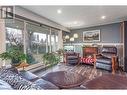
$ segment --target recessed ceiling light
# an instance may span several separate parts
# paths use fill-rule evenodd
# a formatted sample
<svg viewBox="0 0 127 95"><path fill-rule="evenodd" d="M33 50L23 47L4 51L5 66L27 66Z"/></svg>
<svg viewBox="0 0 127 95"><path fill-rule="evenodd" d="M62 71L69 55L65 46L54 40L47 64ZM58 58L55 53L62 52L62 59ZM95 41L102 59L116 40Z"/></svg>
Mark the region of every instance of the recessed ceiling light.
<svg viewBox="0 0 127 95"><path fill-rule="evenodd" d="M74 24L77 24L77 21L74 21Z"/></svg>
<svg viewBox="0 0 127 95"><path fill-rule="evenodd" d="M60 10L59 8L57 11L58 14L61 14L62 12L61 8Z"/></svg>
<svg viewBox="0 0 127 95"><path fill-rule="evenodd" d="M101 19L106 19L106 16L101 16Z"/></svg>
<svg viewBox="0 0 127 95"><path fill-rule="evenodd" d="M69 21L71 22L66 22L64 25L67 27L74 27L83 26L84 24L84 22L82 21Z"/></svg>

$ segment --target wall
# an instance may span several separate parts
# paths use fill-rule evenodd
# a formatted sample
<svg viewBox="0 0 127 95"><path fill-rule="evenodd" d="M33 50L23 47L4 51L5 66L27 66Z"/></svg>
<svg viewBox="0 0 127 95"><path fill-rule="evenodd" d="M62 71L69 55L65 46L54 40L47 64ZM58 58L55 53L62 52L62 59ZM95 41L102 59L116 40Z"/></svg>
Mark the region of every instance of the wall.
<svg viewBox="0 0 127 95"><path fill-rule="evenodd" d="M123 61L124 63L123 55L124 57L123 52L123 39L122 41L123 37L123 34L121 30L121 23L113 23L115 24L110 24L98 26L86 28L78 29L71 30L71 32L69 34L71 38L75 32L76 33L80 36L78 38L74 39L74 42L70 42L69 39L64 42L64 46L69 45L73 45L74 47L74 49L75 51L80 53L80 56L84 56L83 55L82 47L85 45L89 45L96 44L99 46L100 46L100 48L104 45L115 45L117 48L118 49L119 63L122 66L124 66ZM100 36L101 41L99 42L83 42L83 32L85 31L89 31L92 30L100 30L100 34L101 38ZM68 34L69 33L63 33L64 36Z"/></svg>
<svg viewBox="0 0 127 95"><path fill-rule="evenodd" d="M5 52L6 47L5 40L6 42L5 37L5 25L4 20L0 19L0 54L4 52ZM0 59L0 67L5 65L5 62Z"/></svg>
<svg viewBox="0 0 127 95"><path fill-rule="evenodd" d="M99 42L95 42L98 43L121 43L122 42L121 38L120 27L120 23L116 23L112 24L104 25L92 27L79 29L71 30L70 35L71 38L75 32L76 33L80 36L76 39L75 39L73 43L89 43L87 42L83 42L83 33L84 31L95 30L100 30L101 34L100 39L102 40ZM68 40L66 40L66 43L70 43L70 41Z"/></svg>

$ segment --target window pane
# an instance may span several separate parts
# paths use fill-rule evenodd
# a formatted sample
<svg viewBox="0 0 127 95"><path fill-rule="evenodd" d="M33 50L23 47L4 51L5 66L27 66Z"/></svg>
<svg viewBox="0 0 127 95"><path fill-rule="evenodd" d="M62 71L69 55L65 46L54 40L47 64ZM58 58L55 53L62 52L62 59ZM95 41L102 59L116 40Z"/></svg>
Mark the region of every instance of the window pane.
<svg viewBox="0 0 127 95"><path fill-rule="evenodd" d="M52 29L51 32L51 48L52 52L55 52L58 48L58 30L54 29Z"/></svg>
<svg viewBox="0 0 127 95"><path fill-rule="evenodd" d="M31 58L35 61L30 60L30 63L33 64L42 62L42 55L48 51L48 43L49 41L47 35L49 33L49 29L47 29L43 27L35 25L28 23L27 24L28 37L27 42L27 52L34 58Z"/></svg>
<svg viewBox="0 0 127 95"><path fill-rule="evenodd" d="M10 46L15 45L19 47L23 50L23 41L22 30L18 29L17 29L6 27L6 49L7 51L12 47Z"/></svg>
<svg viewBox="0 0 127 95"><path fill-rule="evenodd" d="M23 30L24 22L20 21L15 19L16 20L12 20L14 21L7 23L9 22L5 21L6 33L6 51L8 51L13 48L15 48L12 46L15 46L21 50L23 53L23 46L24 48L23 43ZM11 61L9 60L7 60L6 63L7 64L11 63Z"/></svg>

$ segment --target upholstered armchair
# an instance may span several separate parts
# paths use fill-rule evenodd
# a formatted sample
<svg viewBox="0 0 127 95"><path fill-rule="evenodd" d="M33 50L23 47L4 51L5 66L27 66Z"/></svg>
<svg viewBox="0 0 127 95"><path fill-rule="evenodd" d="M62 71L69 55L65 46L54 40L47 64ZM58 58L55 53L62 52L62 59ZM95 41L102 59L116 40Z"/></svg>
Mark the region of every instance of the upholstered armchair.
<svg viewBox="0 0 127 95"><path fill-rule="evenodd" d="M111 73L115 73L115 72L118 66L118 61L117 52L117 48L113 46L103 46L100 54L94 55L94 59L95 61L94 66L95 68L99 68L107 70L113 72Z"/></svg>
<svg viewBox="0 0 127 95"><path fill-rule="evenodd" d="M74 51L71 51L64 53L64 63L67 64L75 65L79 64L80 60L79 53L73 52Z"/></svg>

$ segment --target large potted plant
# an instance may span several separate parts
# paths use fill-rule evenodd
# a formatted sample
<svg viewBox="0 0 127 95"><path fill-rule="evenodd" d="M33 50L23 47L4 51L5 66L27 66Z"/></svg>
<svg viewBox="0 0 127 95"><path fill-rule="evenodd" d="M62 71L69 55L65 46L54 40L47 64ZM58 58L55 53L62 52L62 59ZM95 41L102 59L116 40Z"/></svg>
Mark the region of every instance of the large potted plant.
<svg viewBox="0 0 127 95"><path fill-rule="evenodd" d="M45 53L42 58L43 58L44 65L45 63L46 65L49 64L53 65L58 63L59 61L60 63L60 59L59 56L55 53Z"/></svg>
<svg viewBox="0 0 127 95"><path fill-rule="evenodd" d="M10 59L11 60L11 64L12 66L16 66L21 65L19 64L27 60L27 58L26 54L23 53L20 49L15 47L16 48L13 48L8 51L1 54L0 53L0 58L3 60L9 60Z"/></svg>

